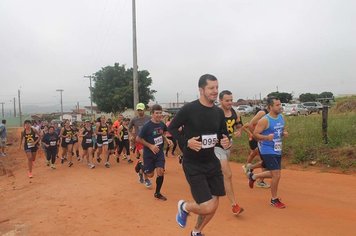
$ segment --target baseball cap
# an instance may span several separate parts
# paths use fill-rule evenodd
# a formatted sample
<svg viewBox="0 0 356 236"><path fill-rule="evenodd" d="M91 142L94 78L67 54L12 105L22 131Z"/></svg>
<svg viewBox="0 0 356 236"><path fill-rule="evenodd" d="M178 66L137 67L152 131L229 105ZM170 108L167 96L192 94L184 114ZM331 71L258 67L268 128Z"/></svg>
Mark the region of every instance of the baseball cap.
<svg viewBox="0 0 356 236"><path fill-rule="evenodd" d="M145 110L145 105L142 103L138 103L136 106L136 110Z"/></svg>

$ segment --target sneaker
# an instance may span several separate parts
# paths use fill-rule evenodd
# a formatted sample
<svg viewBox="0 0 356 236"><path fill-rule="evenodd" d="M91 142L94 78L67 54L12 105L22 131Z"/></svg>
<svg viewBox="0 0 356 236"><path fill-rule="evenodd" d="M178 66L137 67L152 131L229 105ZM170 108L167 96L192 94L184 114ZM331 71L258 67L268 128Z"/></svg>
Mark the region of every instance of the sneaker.
<svg viewBox="0 0 356 236"><path fill-rule="evenodd" d="M145 186L148 188L150 188L152 185L151 181L149 179L145 179L144 182L145 182Z"/></svg>
<svg viewBox="0 0 356 236"><path fill-rule="evenodd" d="M154 197L159 200L165 201L168 199L160 193L156 193L155 192Z"/></svg>
<svg viewBox="0 0 356 236"><path fill-rule="evenodd" d="M68 167L70 167L74 164L71 162L70 162L68 163Z"/></svg>
<svg viewBox="0 0 356 236"><path fill-rule="evenodd" d="M271 199L271 206L273 206L277 208L282 209L286 207L286 206L285 204L281 202L279 198L275 198L277 199Z"/></svg>
<svg viewBox="0 0 356 236"><path fill-rule="evenodd" d="M95 167L95 165L91 163L89 163L88 166L89 169L94 169Z"/></svg>
<svg viewBox="0 0 356 236"><path fill-rule="evenodd" d="M0 153L1 158L2 157L5 157L6 155L6 153Z"/></svg>
<svg viewBox="0 0 356 236"><path fill-rule="evenodd" d="M265 189L270 188L270 185L266 183L263 181L257 181L256 183L256 187L263 188L267 188Z"/></svg>
<svg viewBox="0 0 356 236"><path fill-rule="evenodd" d="M205 235L200 232L196 233L195 232L194 234L192 230L191 232L191 236L203 236Z"/></svg>
<svg viewBox="0 0 356 236"><path fill-rule="evenodd" d="M247 164L242 166L243 172L244 170L245 175L248 175L249 172L252 172L251 168L252 166L253 165L249 163Z"/></svg>
<svg viewBox="0 0 356 236"><path fill-rule="evenodd" d="M97 157L97 162L100 163L102 159L99 157Z"/></svg>
<svg viewBox="0 0 356 236"><path fill-rule="evenodd" d="M253 174L253 172L249 172L248 177L249 181L248 179L249 187L252 188L253 188L254 184L255 181L257 181L252 178Z"/></svg>
<svg viewBox="0 0 356 236"><path fill-rule="evenodd" d="M108 162L106 162L105 165L106 168L110 168L110 163Z"/></svg>
<svg viewBox="0 0 356 236"><path fill-rule="evenodd" d="M46 166L50 166L50 161L46 161Z"/></svg>
<svg viewBox="0 0 356 236"><path fill-rule="evenodd" d="M238 205L239 204L236 204L232 205L232 211L234 215L238 215L242 213L242 212L245 210Z"/></svg>
<svg viewBox="0 0 356 236"><path fill-rule="evenodd" d="M142 185L144 182L143 174L142 173L138 173L139 179L139 181Z"/></svg>
<svg viewBox="0 0 356 236"><path fill-rule="evenodd" d="M56 168L55 164L51 164L51 166L49 166L53 169L57 169Z"/></svg>
<svg viewBox="0 0 356 236"><path fill-rule="evenodd" d="M127 156L125 155L123 155L122 160L126 160L127 158Z"/></svg>
<svg viewBox="0 0 356 236"><path fill-rule="evenodd" d="M183 207L182 207L185 202L184 200L180 200L179 202L178 200L178 211L176 216L176 220L178 224L181 228L184 228L186 226L187 218L189 214L189 213L183 210Z"/></svg>
<svg viewBox="0 0 356 236"><path fill-rule="evenodd" d="M130 159L128 159L128 163L130 164L134 162Z"/></svg>
<svg viewBox="0 0 356 236"><path fill-rule="evenodd" d="M33 178L33 176L31 172L28 172L28 176L29 178Z"/></svg>

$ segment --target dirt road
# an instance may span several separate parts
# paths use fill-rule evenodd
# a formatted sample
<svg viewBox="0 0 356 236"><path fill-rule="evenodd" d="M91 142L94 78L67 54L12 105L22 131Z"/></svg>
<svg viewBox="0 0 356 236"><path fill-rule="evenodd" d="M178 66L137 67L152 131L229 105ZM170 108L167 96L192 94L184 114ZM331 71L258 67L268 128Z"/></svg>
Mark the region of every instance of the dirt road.
<svg viewBox="0 0 356 236"><path fill-rule="evenodd" d="M192 199L187 183L176 158L168 158L166 176L162 191L169 199L165 202L153 199L153 189L149 190L139 183L133 169L133 165L123 161L119 164L112 162L112 166L109 170L101 164L91 171L84 163L76 162L72 168L58 164L55 171L45 166L43 157L36 159L34 170L34 177L31 181L27 178L25 156L23 152L11 146L6 158L0 158L0 167L13 170L0 177L0 235L126 235L130 236L151 235L189 235L195 223L195 216L188 217L188 226L184 229L179 228L175 222L176 204L179 199ZM307 171L283 170L279 194L287 205L286 209L276 209L269 206L270 191L265 189L249 189L246 178L241 171L241 164L231 163L235 190L240 204L245 210L242 215L236 217L231 214L228 199L225 197L220 199L220 205L215 217L203 232L208 236L233 235L296 235L301 236L356 235L356 176Z"/></svg>

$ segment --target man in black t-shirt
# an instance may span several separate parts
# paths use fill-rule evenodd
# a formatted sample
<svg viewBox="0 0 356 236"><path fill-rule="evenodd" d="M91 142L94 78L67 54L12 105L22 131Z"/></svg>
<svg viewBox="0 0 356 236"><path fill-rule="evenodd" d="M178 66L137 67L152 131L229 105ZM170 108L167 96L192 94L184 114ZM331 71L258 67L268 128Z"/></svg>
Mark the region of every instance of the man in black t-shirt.
<svg viewBox="0 0 356 236"><path fill-rule="evenodd" d="M182 200L178 201L178 212L176 219L180 227L185 227L188 214L191 212L199 215L196 226L190 234L194 236L201 235L201 231L212 218L218 206L218 198L225 195L225 191L222 171L220 162L214 152L214 147L218 142L224 149L228 149L231 145L228 134L223 111L214 104L218 94L218 80L212 75L207 74L200 77L198 85L199 86L200 98L197 100L187 104L179 111L169 126L168 130L179 143L184 146L183 151L184 157L182 165L185 175L190 187L194 200L190 202ZM177 130L184 125L184 133L181 133Z"/></svg>

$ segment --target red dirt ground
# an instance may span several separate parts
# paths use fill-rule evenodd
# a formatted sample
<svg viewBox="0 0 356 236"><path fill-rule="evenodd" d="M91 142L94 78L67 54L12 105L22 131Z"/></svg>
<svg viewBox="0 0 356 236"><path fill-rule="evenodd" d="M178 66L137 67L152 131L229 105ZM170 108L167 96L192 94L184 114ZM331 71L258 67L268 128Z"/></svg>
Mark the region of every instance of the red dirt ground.
<svg viewBox="0 0 356 236"><path fill-rule="evenodd" d="M179 228L175 221L178 199L192 199L189 188L177 159L171 157L167 159L165 181L161 192L169 199L165 202L153 199L153 190L146 189L143 185L138 183L132 164L123 161L119 164L112 162L112 166L109 170L101 164L91 171L84 163L76 162L72 168L57 163L57 170L52 170L45 166L43 155L36 160L33 173L35 177L30 181L27 177L25 154L15 145L9 148L7 157L0 159L0 235L127 235L131 236L150 235L189 235L195 223L196 216L189 217L186 229ZM265 189L249 189L246 178L242 173L241 164L231 163L235 191L238 201L246 210L238 217L231 215L228 199L224 197L220 199L220 206L215 216L204 230L206 236L235 235L279 235L318 236L336 235L351 236L356 235L356 176L311 171L283 170L279 193L288 208L282 210L269 207L270 191Z"/></svg>

